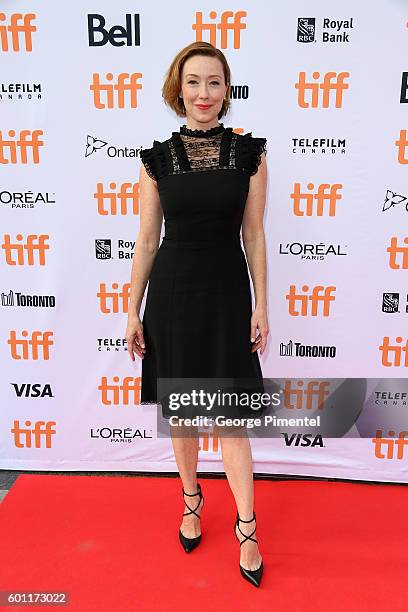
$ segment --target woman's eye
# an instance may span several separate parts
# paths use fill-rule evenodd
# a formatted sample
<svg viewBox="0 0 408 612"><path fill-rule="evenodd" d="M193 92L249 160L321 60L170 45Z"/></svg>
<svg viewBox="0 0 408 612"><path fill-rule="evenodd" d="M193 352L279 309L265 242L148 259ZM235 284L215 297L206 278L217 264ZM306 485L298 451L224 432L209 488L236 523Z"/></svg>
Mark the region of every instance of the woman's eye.
<svg viewBox="0 0 408 612"><path fill-rule="evenodd" d="M188 83L189 84L197 83L197 81L195 80L189 80ZM220 83L216 81L212 81L211 84L217 85L221 84Z"/></svg>

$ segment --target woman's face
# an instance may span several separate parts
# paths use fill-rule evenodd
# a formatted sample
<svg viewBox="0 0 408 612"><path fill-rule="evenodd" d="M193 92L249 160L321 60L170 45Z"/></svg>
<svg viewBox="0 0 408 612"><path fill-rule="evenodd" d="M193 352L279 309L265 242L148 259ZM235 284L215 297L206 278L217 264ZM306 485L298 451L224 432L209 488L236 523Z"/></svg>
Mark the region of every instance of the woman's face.
<svg viewBox="0 0 408 612"><path fill-rule="evenodd" d="M180 95L183 99L186 111L186 116L188 124L194 129L205 124L205 129L212 127L218 124L218 115L222 107L227 88L224 78L223 66L219 58L197 55L188 59L183 66L181 77L181 90Z"/></svg>

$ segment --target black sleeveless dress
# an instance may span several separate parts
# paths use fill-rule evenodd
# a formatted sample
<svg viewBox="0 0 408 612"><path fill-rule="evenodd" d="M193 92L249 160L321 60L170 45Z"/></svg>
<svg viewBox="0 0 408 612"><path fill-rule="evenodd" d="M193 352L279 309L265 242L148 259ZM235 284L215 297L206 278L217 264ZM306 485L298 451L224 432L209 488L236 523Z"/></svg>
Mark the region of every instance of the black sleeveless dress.
<svg viewBox="0 0 408 612"><path fill-rule="evenodd" d="M241 136L222 124L207 130L191 130L184 125L164 142L154 141L152 148L141 150L140 157L149 176L156 180L165 223L165 233L152 266L147 292L143 320L146 351L142 364L142 379L141 404L157 404L157 378L248 378L262 380L262 373L257 352L251 352L250 323L252 312L252 300L247 262L241 244L240 232L251 176L257 172L262 152L266 152L266 138L254 138L251 132Z"/></svg>

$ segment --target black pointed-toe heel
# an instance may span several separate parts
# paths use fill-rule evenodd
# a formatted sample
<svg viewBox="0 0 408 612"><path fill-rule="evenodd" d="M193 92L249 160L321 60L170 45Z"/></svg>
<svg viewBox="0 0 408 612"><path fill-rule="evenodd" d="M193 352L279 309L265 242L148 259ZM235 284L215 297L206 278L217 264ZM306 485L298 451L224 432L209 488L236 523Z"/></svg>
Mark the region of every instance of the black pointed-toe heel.
<svg viewBox="0 0 408 612"><path fill-rule="evenodd" d="M192 538L188 538L184 536L180 528L179 533L179 538L182 545L186 553L190 553L193 549L197 547L201 541L201 533L199 536ZM192 497L199 495L199 500L197 506L193 509L184 501L185 504L190 511L183 513L183 516L194 514L200 519L200 515L196 512L200 505L203 499L203 508L204 504L204 497L202 494L201 487L199 483L197 483L198 491L197 493L191 494L186 493L182 487L183 497L184 495Z"/></svg>
<svg viewBox="0 0 408 612"><path fill-rule="evenodd" d="M255 586L259 588L263 572L263 560L260 565L256 570L251 570L244 568L240 563L240 572L244 579L245 579ZM239 526L239 522L248 523L256 520L256 516L254 511L253 518L247 521L240 519L238 511L236 521L234 525L234 532L239 542L239 538L236 532L236 527L244 538L240 543L240 547L248 540L258 543L256 539L252 537L256 530L256 528L248 535L244 534L241 530Z"/></svg>

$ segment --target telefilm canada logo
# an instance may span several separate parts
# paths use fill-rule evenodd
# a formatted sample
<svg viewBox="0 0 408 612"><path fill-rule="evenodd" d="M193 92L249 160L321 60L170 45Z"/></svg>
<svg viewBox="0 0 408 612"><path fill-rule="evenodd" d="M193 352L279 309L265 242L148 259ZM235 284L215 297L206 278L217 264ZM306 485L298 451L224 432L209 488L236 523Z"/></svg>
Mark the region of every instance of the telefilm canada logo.
<svg viewBox="0 0 408 612"><path fill-rule="evenodd" d="M108 142L91 135L87 135L85 154L86 159L99 151L104 150L108 158L134 158L138 157L141 148L134 148L126 146L124 147L118 147L114 145L110 145Z"/></svg>
<svg viewBox="0 0 408 612"><path fill-rule="evenodd" d="M304 43L320 42L325 43L350 43L350 32L353 28L353 16L349 19L340 20L324 17L320 28L321 36L319 41L317 41L316 17L298 17L297 34L297 42Z"/></svg>
<svg viewBox="0 0 408 612"><path fill-rule="evenodd" d="M41 83L29 82L0 82L0 101L5 102L14 102L29 101L42 100L43 95Z"/></svg>
<svg viewBox="0 0 408 612"><path fill-rule="evenodd" d="M281 342L279 348L279 355L283 357L297 357L314 358L318 357L329 358L335 358L336 356L337 346L309 345L305 345L301 343L291 340L285 344L286 343Z"/></svg>
<svg viewBox="0 0 408 612"><path fill-rule="evenodd" d="M318 154L323 155L345 155L347 151L347 142L345 138L333 138L305 137L298 137L294 136L292 140L291 148L294 155L314 155Z"/></svg>

